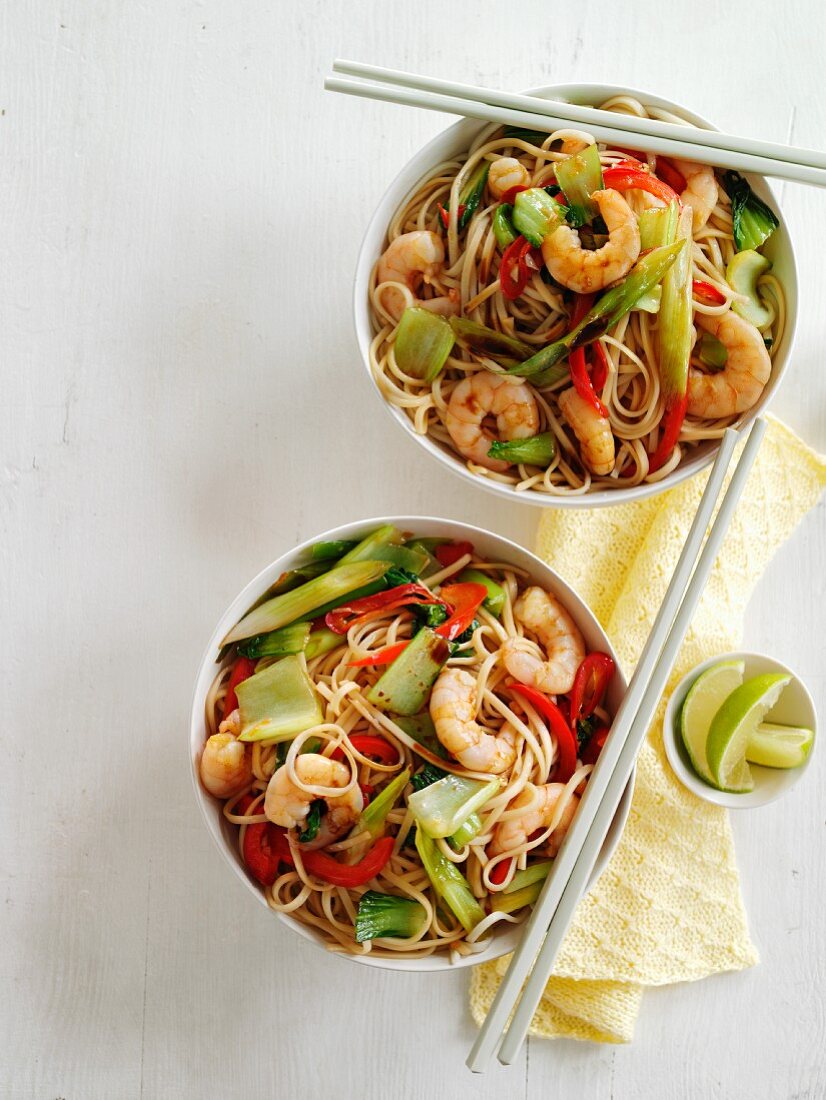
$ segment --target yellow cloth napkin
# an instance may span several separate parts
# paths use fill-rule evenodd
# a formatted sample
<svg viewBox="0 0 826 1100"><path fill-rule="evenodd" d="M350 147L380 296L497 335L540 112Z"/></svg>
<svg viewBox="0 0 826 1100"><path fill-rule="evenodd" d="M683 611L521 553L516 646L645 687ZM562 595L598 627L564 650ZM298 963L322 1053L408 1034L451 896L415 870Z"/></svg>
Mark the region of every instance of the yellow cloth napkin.
<svg viewBox="0 0 826 1100"><path fill-rule="evenodd" d="M727 811L692 796L673 776L661 745L664 699L640 755L631 812L618 849L593 890L581 902L532 1025L531 1034L619 1043L631 1040L644 986L700 979L714 973L751 967L759 960L746 924ZM661 603L706 481L703 474L654 499L591 511L549 510L543 515L538 534L538 551L588 602L614 644L627 677L632 672ZM674 668L665 697L688 670L710 656L739 647L743 613L752 589L773 555L815 503L826 482L826 460L816 455L779 421L769 418L769 427L742 498ZM471 980L471 1011L478 1025L483 1020L510 957L476 967Z"/></svg>

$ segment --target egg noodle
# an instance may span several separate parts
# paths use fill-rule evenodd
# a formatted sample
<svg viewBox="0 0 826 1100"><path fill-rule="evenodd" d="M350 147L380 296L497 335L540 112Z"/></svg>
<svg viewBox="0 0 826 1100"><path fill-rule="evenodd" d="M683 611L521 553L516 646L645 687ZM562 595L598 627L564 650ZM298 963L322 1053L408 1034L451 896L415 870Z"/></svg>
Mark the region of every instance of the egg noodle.
<svg viewBox="0 0 826 1100"><path fill-rule="evenodd" d="M566 333L570 324L570 294L563 296L563 288L537 271L517 299L509 300L500 292L498 248L492 221L499 201L483 200L460 233L454 213L443 228L438 205L457 211L461 190L481 161L516 157L528 171L531 188L554 183L554 165L567 155L558 150L562 142L594 143L592 136L580 130L562 129L548 135L540 146L508 135L494 124L483 129L464 157L441 162L406 198L388 226L387 242L414 230L429 230L444 236L447 257L440 271L428 277L419 298L451 296L463 316L539 349ZM687 416L672 456L655 471L649 473L649 457L657 448L664 403L657 367L657 314L633 308L601 340L611 368L599 396L606 408L616 445L614 466L606 476L592 475L581 459L577 442L559 407L559 394L570 386L570 377L540 389L526 381L538 405L539 432L552 432L558 446L547 470L519 464L501 473L466 459L470 472L521 491L529 489L551 495L585 494L592 490L630 486L667 477L700 442L718 439L740 414L710 421ZM463 377L483 369L502 371L492 360L484 363L456 344L440 376L431 384L402 373L393 354L398 319L388 308L387 293L404 294L406 306L417 304L411 289L399 282L376 283L376 267L371 278L370 303L375 335L370 348L371 372L385 399L409 417L416 432L430 437L463 461L446 427L446 411L451 394ZM710 284L725 300L717 306L693 298L694 314L721 315L729 310L733 301L743 298L726 282L726 268L735 253L730 202L720 187L717 203L704 226L692 235L693 278ZM759 293L770 318L760 330L773 358L782 342L785 319L784 293L776 277L767 272L759 281ZM616 96L601 104L602 109L686 125L685 120L628 96ZM623 195L636 215L657 202L638 190ZM629 151L599 146L603 168L628 160ZM695 347L690 366L704 371ZM657 158L648 155L647 164L653 170ZM633 154L646 164L645 154Z"/></svg>

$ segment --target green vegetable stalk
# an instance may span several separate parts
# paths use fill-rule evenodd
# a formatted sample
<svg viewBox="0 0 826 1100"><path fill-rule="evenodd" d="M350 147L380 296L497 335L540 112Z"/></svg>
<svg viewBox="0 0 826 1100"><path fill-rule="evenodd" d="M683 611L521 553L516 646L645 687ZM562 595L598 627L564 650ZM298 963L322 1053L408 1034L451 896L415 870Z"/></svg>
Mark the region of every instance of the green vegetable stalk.
<svg viewBox="0 0 826 1100"><path fill-rule="evenodd" d="M489 457L499 459L513 463L529 465L546 468L556 456L557 450L556 440L552 432L548 432L524 439L508 440L495 440L489 448L488 453Z"/></svg>
<svg viewBox="0 0 826 1100"><path fill-rule="evenodd" d="M448 860L440 851L434 840L426 835L423 829L416 830L416 847L423 866L436 892L454 914L467 932L471 932L480 921L484 919L485 914L478 901L473 894L469 884L455 864Z"/></svg>
<svg viewBox="0 0 826 1100"><path fill-rule="evenodd" d="M275 742L291 739L300 733L322 722L323 718L319 701L301 658L295 655L285 657L250 677L238 685L237 692L242 730L239 739L246 742L257 741Z"/></svg>
<svg viewBox="0 0 826 1100"><path fill-rule="evenodd" d="M500 788L499 780L495 778L485 782L450 774L436 782L410 795L408 799L408 805L416 818L418 824L430 837L437 838L449 837L456 832L469 816L481 808Z"/></svg>
<svg viewBox="0 0 826 1100"><path fill-rule="evenodd" d="M427 918L426 911L422 905L413 899L380 893L376 891L366 891L360 900L355 925L355 940L360 942L383 937L409 938L419 935L425 926Z"/></svg>
<svg viewBox="0 0 826 1100"><path fill-rule="evenodd" d="M367 693L367 700L382 710L401 715L414 715L423 709L428 699L433 684L450 655L450 643L429 627L423 627Z"/></svg>
<svg viewBox="0 0 826 1100"><path fill-rule="evenodd" d="M397 330L394 348L396 363L402 372L423 382L433 382L441 372L451 352L455 338L452 328L444 318L424 308L410 307L404 311Z"/></svg>
<svg viewBox="0 0 826 1100"><path fill-rule="evenodd" d="M599 212L595 202L591 198L592 193L603 188L603 181L600 157L597 146L593 143L580 152L557 162L554 169L557 181L568 201L568 219L573 226L579 227L592 222Z"/></svg>

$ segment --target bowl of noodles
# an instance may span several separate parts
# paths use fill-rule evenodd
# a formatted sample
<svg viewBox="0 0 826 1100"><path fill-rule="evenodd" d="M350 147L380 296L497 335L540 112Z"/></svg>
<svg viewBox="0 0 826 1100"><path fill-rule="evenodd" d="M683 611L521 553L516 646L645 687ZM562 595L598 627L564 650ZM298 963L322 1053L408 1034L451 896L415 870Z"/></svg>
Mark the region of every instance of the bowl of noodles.
<svg viewBox="0 0 826 1100"><path fill-rule="evenodd" d="M467 120L451 126L415 155L386 191L367 229L357 266L354 303L357 336L365 367L380 398L397 423L444 466L492 492L543 506L600 506L647 497L690 477L712 462L726 426L745 426L768 405L790 358L797 314L797 278L792 242L775 196L764 179L599 144L586 132L568 128L546 135ZM667 99L610 85L578 84L536 89L533 94L705 128L711 124Z"/></svg>
<svg viewBox="0 0 826 1100"><path fill-rule="evenodd" d="M209 832L234 874L289 927L318 946L365 964L397 970L430 971L477 964L511 951L547 877L627 687L608 639L585 603L543 561L505 538L465 524L434 518L392 517L349 524L304 543L266 567L236 598L216 626L198 673L191 716L190 755L195 792ZM632 777L605 841L590 884L602 872L619 839L630 809Z"/></svg>

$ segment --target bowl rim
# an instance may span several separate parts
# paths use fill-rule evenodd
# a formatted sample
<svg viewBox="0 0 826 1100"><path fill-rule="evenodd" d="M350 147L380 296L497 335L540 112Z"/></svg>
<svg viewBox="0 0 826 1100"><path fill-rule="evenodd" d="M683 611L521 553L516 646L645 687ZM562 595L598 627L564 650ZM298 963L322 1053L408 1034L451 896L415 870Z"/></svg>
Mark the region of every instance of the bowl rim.
<svg viewBox="0 0 826 1100"><path fill-rule="evenodd" d="M353 294L353 322L359 351L372 391L390 416L426 452L465 481L509 501L519 501L541 508L590 508L616 505L657 496L711 466L720 445L709 444L706 450L684 462L659 482L645 482L630 488L555 496L530 489L517 491L512 487L471 472L463 462L428 436L417 434L403 410L392 407L382 394L370 368L369 350L373 337L367 290L370 275L377 256L376 238L381 241L395 209L416 180L421 180L440 158L435 151L443 145L455 144L458 138L466 140L488 123L464 118L439 132L406 161L380 197L362 238L355 267ZM759 401L743 415L738 428L744 431L757 417L767 411L784 378L792 358L797 333L799 286L796 246L788 219L781 218L781 241L785 240L784 263L788 269L784 287L786 298L786 319L783 344L773 362L771 378ZM549 98L559 97L586 102L623 93L675 113L701 128L718 130L714 124L682 104L642 89L610 83L586 82L567 82L529 88L525 94ZM782 212L778 197L767 178L751 173L743 173L756 192Z"/></svg>
<svg viewBox="0 0 826 1100"><path fill-rule="evenodd" d="M199 662L191 702L188 747L190 778L202 818L215 845L235 875L269 912L269 907L261 889L250 879L222 829L220 803L202 789L198 773L198 763L204 740L204 701L215 672L215 659L226 632L269 585L273 576L290 567L316 542L349 537L388 523L414 531L423 526L444 528L451 536L490 541L507 553L530 562L532 578L558 592L584 631L595 635L616 662L615 684L611 687L618 701L628 688L616 651L598 620L581 596L549 565L530 550L497 533L469 523L432 516L391 515L371 517L346 523L308 538L276 558L256 574L233 599L220 617ZM452 971L496 959L512 950L523 926L515 925L493 935L486 950L453 963L447 955L431 955L421 959L398 959L341 953L344 958L359 964L390 970L416 972ZM588 890L595 884L617 846L628 818L635 777L632 773L590 879ZM326 950L319 934L285 914L272 911L281 922L313 944Z"/></svg>
<svg viewBox="0 0 826 1100"><path fill-rule="evenodd" d="M770 804L787 794L800 780L809 766L817 745L817 712L813 698L803 679L785 663L770 655L755 651L738 650L712 656L689 670L676 684L668 700L663 719L663 738L664 750L671 769L681 784L704 801L730 809L746 810ZM803 763L794 769L772 769L751 765L757 777L754 790L742 794L718 790L705 783L683 758L676 726L677 713L690 687L703 672L721 662L734 660L755 661L771 666L772 670L788 674L803 696L806 705L811 712L813 736L812 747ZM763 772L783 772L786 781L771 789L759 781Z"/></svg>

